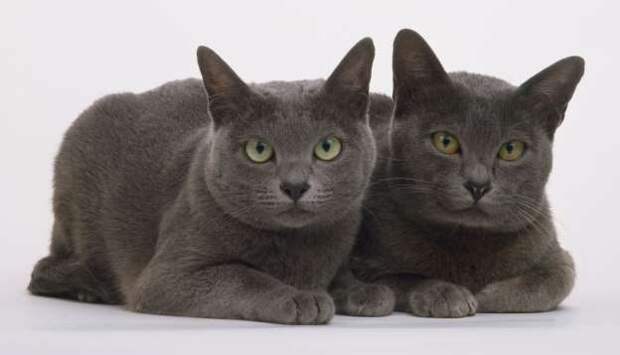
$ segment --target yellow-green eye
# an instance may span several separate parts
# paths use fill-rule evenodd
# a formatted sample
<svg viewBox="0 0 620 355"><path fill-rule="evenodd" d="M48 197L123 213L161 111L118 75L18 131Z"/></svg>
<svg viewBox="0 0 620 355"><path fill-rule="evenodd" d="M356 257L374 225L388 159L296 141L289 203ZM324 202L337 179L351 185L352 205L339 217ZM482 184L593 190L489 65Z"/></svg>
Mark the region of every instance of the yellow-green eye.
<svg viewBox="0 0 620 355"><path fill-rule="evenodd" d="M269 143L256 139L251 139L245 143L245 152L249 159L257 163L262 163L266 162L272 158L274 152L272 147Z"/></svg>
<svg viewBox="0 0 620 355"><path fill-rule="evenodd" d="M446 132L440 131L442 132L437 132L432 135L432 142L436 149L442 153L450 155L458 153L460 148L460 145L456 137Z"/></svg>
<svg viewBox="0 0 620 355"><path fill-rule="evenodd" d="M315 146L314 151L314 155L319 159L325 161L330 161L336 158L340 153L342 149L342 145L341 141L337 138L332 136L328 138L323 139Z"/></svg>
<svg viewBox="0 0 620 355"><path fill-rule="evenodd" d="M518 159L522 156L525 149L525 144L520 141L511 141L502 145L499 151L498 155L500 159L507 161L513 161Z"/></svg>

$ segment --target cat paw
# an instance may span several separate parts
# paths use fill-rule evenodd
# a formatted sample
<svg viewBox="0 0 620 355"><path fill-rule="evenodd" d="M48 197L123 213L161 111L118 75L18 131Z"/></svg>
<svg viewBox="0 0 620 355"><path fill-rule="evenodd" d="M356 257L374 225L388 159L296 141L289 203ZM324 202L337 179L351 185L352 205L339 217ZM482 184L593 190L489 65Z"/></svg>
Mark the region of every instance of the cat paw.
<svg viewBox="0 0 620 355"><path fill-rule="evenodd" d="M337 313L355 316L384 316L392 313L395 306L395 296L393 291L387 286L374 284L361 284L335 293L335 298Z"/></svg>
<svg viewBox="0 0 620 355"><path fill-rule="evenodd" d="M97 303L99 302L99 298L96 296L92 294L85 292L78 292L77 295L77 300L81 302L90 303Z"/></svg>
<svg viewBox="0 0 620 355"><path fill-rule="evenodd" d="M456 318L470 316L475 314L478 306L477 301L473 294L465 287L447 282L439 281L429 281L417 287L410 293L409 298L410 312L416 316L446 318Z"/></svg>
<svg viewBox="0 0 620 355"><path fill-rule="evenodd" d="M268 321L287 324L303 324L307 325L314 324L326 324L332 319L335 313L335 306L333 300L326 291L320 291L295 290L290 292L282 298L274 299L275 307L270 312Z"/></svg>

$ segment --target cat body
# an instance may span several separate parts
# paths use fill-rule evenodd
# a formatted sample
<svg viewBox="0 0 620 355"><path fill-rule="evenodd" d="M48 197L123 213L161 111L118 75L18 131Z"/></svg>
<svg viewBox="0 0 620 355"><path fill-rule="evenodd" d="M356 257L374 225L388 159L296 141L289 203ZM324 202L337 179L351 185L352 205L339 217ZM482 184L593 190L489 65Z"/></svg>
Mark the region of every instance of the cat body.
<svg viewBox="0 0 620 355"><path fill-rule="evenodd" d="M552 310L569 294L574 282L574 266L570 255L559 246L544 189L551 167L551 150L554 132L562 120L566 106L583 72L583 61L576 57L567 58L551 66L518 87L492 77L466 73L446 73L426 42L415 31L403 30L397 35L394 46L394 113L391 121L373 126L378 142L378 162L366 203L364 223L352 262L355 273L365 280L389 285L396 293L398 310L421 316L460 317L482 312L528 312Z"/></svg>
<svg viewBox="0 0 620 355"><path fill-rule="evenodd" d="M368 122L368 85L374 50L369 38L357 43L327 81L272 82L247 86L213 51L202 46L197 53L203 81L191 79L169 83L145 93L112 95L102 99L84 112L67 132L55 163L54 222L50 255L37 263L29 288L32 293L106 303L123 303L135 311L189 316L242 319L299 324L318 324L330 321L336 307L327 290L351 250L361 218L360 208L375 160L375 148ZM340 277L341 291L352 285L389 299L389 289L362 284L348 277ZM342 143L342 152L331 161L317 159L312 152L330 153L336 141ZM342 313L358 305L337 303Z"/></svg>

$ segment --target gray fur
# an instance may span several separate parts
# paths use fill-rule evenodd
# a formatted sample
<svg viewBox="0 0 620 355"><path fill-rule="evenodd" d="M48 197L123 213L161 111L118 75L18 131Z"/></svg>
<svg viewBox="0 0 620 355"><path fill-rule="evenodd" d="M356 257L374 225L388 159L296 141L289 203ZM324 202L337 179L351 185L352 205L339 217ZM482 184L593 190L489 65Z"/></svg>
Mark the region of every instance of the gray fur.
<svg viewBox="0 0 620 355"><path fill-rule="evenodd" d="M379 148L378 165L368 197L365 220L352 263L355 273L365 280L392 286L397 298L396 309L420 316L443 317L463 317L479 312L536 312L555 309L572 289L575 275L572 257L559 246L545 193L545 186L551 169L553 135L564 116L565 109L583 73L583 59L576 57L566 58L549 67L518 87L492 77L466 73L447 74L426 42L415 31L403 30L397 35L394 45L394 92L395 106L392 120L374 126ZM431 135L438 131L449 131L460 140L462 151L454 155L444 155L432 146ZM522 159L513 162L500 161L497 157L500 145L512 139L524 140L527 146ZM467 182L490 183L491 190L477 202L463 185Z"/></svg>
<svg viewBox="0 0 620 355"><path fill-rule="evenodd" d="M56 160L54 186L54 224L50 255L37 263L28 289L35 294L123 305L135 311L201 317L231 318L294 324L317 324L329 322L337 306L340 313L375 315L391 311L388 287L367 285L342 274L333 288L338 296L336 305L326 290L352 248L361 218L360 209L375 161L375 146L368 121L368 89L374 52L371 39L363 39L350 51L327 81L274 82L248 86L211 50L202 46L197 53L203 81L192 79L172 82L142 94L118 94L105 97L83 112L68 130ZM251 162L243 153L243 142L255 137L267 140L275 147L275 159L261 164ZM321 138L334 134L345 142L341 155L330 163L313 159L313 147ZM295 203L280 190L280 183L293 180L307 181L311 188ZM360 310L358 293L375 295L377 309Z"/></svg>

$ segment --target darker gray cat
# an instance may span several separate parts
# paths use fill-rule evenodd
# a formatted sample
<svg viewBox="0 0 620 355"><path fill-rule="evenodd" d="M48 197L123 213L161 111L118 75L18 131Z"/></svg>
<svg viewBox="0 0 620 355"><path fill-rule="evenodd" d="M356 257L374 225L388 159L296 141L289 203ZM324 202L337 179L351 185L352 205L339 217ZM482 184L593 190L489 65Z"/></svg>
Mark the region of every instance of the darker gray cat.
<svg viewBox="0 0 620 355"><path fill-rule="evenodd" d="M368 122L369 86L374 49L371 39L360 40L326 81L278 82L247 86L211 49L200 47L197 54L203 82L194 79L169 83L147 93L111 95L95 103L76 120L66 134L55 164L54 223L50 255L37 263L28 289L35 294L107 303L126 303L130 309L142 312L205 317L232 318L284 323L315 324L328 322L336 311L360 315L388 314L393 307L393 295L388 287L363 284L345 273L336 274L351 250L361 218L360 208L375 161L375 146ZM335 276L336 305L326 291Z"/></svg>
<svg viewBox="0 0 620 355"><path fill-rule="evenodd" d="M464 73L446 73L431 49L417 32L402 30L395 39L393 58L395 108L392 119L375 126L379 150L378 166L368 198L368 211L353 262L354 270L366 280L390 285L397 295L397 310L430 317L459 317L481 312L534 312L554 309L572 290L575 275L572 258L558 244L544 188L551 169L553 134L563 119L567 105L583 73L584 63L580 57L570 57L553 64L517 88L493 77Z"/></svg>

